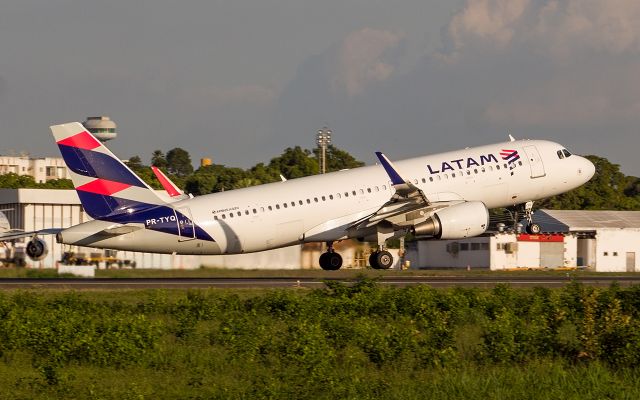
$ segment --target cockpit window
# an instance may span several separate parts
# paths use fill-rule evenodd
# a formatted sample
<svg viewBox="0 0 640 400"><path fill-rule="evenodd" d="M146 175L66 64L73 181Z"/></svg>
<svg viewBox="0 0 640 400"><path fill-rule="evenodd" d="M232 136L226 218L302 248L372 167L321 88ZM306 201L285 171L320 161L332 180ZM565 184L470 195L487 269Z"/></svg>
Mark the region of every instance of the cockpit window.
<svg viewBox="0 0 640 400"><path fill-rule="evenodd" d="M565 156L566 157L570 157L571 155L571 153L566 149L564 149L562 150Z"/></svg>
<svg viewBox="0 0 640 400"><path fill-rule="evenodd" d="M557 153L557 154L559 158L559 159L563 159L564 157L564 155L562 150L558 150Z"/></svg>

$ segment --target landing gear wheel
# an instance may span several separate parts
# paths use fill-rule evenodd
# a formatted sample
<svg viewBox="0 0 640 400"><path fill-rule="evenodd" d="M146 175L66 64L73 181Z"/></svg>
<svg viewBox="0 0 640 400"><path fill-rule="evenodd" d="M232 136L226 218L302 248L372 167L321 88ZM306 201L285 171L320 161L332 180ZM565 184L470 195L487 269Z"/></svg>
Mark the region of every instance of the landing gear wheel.
<svg viewBox="0 0 640 400"><path fill-rule="evenodd" d="M323 270L339 270L342 265L343 260L339 253L332 252L326 252L321 255L319 261L320 265Z"/></svg>
<svg viewBox="0 0 640 400"><path fill-rule="evenodd" d="M541 231L541 226L535 223L531 223L527 225L525 229L528 234L539 234Z"/></svg>
<svg viewBox="0 0 640 400"><path fill-rule="evenodd" d="M393 256L387 251L377 251L372 253L369 258L369 262L372 268L377 269L389 269L393 264Z"/></svg>

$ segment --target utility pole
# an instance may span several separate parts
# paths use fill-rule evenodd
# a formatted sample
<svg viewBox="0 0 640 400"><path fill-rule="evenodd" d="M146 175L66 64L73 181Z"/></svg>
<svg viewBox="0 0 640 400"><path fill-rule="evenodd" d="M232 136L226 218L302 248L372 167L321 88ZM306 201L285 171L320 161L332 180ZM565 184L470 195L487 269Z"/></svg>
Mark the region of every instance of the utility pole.
<svg viewBox="0 0 640 400"><path fill-rule="evenodd" d="M330 129L325 126L322 129L318 130L316 141L319 149L320 165L320 169L322 174L326 174L326 151L328 146L331 142L331 138L332 132Z"/></svg>

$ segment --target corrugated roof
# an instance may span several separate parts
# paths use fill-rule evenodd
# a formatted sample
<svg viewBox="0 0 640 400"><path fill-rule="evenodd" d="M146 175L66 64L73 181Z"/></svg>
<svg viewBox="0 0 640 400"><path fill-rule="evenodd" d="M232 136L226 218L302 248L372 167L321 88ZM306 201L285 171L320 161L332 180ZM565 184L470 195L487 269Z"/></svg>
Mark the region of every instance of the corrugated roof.
<svg viewBox="0 0 640 400"><path fill-rule="evenodd" d="M538 210L534 215L534 219L536 223L540 224L544 231L559 232L589 230L593 230L601 228L640 228L640 211L579 210Z"/></svg>

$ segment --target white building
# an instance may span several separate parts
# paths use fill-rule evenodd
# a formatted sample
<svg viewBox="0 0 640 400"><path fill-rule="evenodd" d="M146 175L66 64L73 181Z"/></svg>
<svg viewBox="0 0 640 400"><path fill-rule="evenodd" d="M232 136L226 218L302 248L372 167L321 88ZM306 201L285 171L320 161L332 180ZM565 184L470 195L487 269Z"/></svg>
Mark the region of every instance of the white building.
<svg viewBox="0 0 640 400"><path fill-rule="evenodd" d="M597 271L608 272L640 272L640 266L636 255L640 253L640 212L622 211L540 210L535 213L535 219L548 234L532 235L509 232L493 233L474 238L441 241L431 240L416 242L412 248L408 249L407 256L413 268L488 268L492 270L501 270L515 268L528 268L589 267Z"/></svg>
<svg viewBox="0 0 640 400"><path fill-rule="evenodd" d="M50 180L57 179L69 179L70 175L62 158L49 157L39 158L31 158L27 156L0 156L0 175L4 174L13 173L21 176L26 175L32 176L37 183L43 183Z"/></svg>

